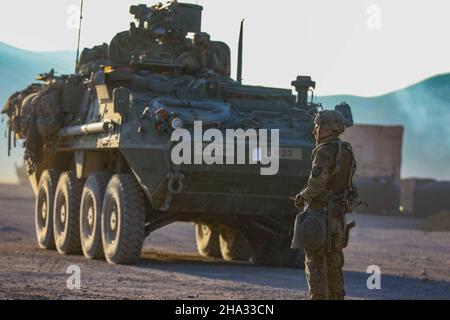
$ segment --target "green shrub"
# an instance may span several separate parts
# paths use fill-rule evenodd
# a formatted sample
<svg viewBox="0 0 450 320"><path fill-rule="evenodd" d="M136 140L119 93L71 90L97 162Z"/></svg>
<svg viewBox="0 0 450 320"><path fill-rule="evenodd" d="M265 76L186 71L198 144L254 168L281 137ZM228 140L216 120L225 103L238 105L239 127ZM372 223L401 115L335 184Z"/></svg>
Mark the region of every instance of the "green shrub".
<svg viewBox="0 0 450 320"><path fill-rule="evenodd" d="M422 229L426 231L450 231L450 211L442 211L442 212L438 214L432 215L426 218L422 224Z"/></svg>

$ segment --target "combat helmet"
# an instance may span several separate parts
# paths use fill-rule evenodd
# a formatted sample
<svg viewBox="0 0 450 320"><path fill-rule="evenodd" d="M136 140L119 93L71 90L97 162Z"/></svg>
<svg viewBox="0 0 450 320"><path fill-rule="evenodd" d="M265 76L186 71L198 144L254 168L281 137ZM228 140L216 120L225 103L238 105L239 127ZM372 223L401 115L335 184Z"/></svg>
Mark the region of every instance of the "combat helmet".
<svg viewBox="0 0 450 320"><path fill-rule="evenodd" d="M211 38L209 34L205 32L199 32L201 33L196 33L194 36L194 43L198 46L202 47L206 47L210 44L211 40Z"/></svg>
<svg viewBox="0 0 450 320"><path fill-rule="evenodd" d="M337 133L342 134L345 130L347 126L347 119L343 116L341 112L334 110L323 110L317 114L314 120L314 124L319 126L322 128L328 128Z"/></svg>
<svg viewBox="0 0 450 320"><path fill-rule="evenodd" d="M298 215L295 222L294 227L294 236L291 245L291 249L303 249L314 250L325 244L326 240L327 225L323 215L319 212L313 211L308 213L304 212Z"/></svg>

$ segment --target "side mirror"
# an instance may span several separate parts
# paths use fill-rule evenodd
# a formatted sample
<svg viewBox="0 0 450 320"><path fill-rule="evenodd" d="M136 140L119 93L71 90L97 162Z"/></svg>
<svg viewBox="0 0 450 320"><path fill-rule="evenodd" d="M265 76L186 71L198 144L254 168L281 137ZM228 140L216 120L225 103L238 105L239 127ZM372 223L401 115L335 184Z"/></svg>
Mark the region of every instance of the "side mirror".
<svg viewBox="0 0 450 320"><path fill-rule="evenodd" d="M353 127L354 123L353 117L352 113L351 108L346 102L342 102L341 104L336 106L335 109L335 110L340 112L344 117L346 120L346 124L347 128Z"/></svg>

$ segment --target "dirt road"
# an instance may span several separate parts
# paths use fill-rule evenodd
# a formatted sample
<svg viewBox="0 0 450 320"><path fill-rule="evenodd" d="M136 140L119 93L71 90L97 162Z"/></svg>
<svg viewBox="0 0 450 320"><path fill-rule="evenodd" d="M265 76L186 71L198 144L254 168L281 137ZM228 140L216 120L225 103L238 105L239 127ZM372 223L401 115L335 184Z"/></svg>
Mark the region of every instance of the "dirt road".
<svg viewBox="0 0 450 320"><path fill-rule="evenodd" d="M140 262L135 266L112 266L103 261L89 261L80 256L60 256L54 251L44 251L37 249L34 237L34 198L29 188L3 185L0 189L0 299L305 299L307 290L303 270L257 267L242 263L227 263L220 260L206 259L197 255L194 243L194 231L192 224L176 223L153 234L146 241ZM402 217L384 217L364 215L355 215L358 225L353 233L352 241L346 252L346 287L348 297L354 299L450 299L450 233L425 233L417 229L421 221ZM369 290L366 284L368 276L366 270L369 265L379 265L382 274L380 290ZM81 271L81 290L68 290L66 283L68 277L67 268L72 265L79 266Z"/></svg>

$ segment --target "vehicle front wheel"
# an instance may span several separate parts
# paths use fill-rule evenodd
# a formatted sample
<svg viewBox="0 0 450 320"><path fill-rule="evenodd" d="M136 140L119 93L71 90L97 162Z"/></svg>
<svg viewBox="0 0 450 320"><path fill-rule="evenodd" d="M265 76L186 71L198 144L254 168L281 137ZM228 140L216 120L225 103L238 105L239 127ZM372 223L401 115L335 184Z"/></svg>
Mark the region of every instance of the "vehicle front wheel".
<svg viewBox="0 0 450 320"><path fill-rule="evenodd" d="M80 212L80 230L81 242L84 256L89 259L100 259L104 256L102 244L101 227L101 216L104 194L110 175L103 172L96 172L89 176L84 186L81 199Z"/></svg>
<svg viewBox="0 0 450 320"><path fill-rule="evenodd" d="M282 251L283 251L282 256L282 260L281 265L284 267L299 269L304 269L305 267L305 255L304 250L296 249L295 250L290 248L291 247L284 247Z"/></svg>
<svg viewBox="0 0 450 320"><path fill-rule="evenodd" d="M304 269L304 264L305 258L303 250L293 250L283 241L274 237L263 237L251 239L252 249L251 259L255 265L271 266Z"/></svg>
<svg viewBox="0 0 450 320"><path fill-rule="evenodd" d="M142 248L145 235L145 208L144 195L142 189L133 176L126 174L119 174L112 177L107 186L103 202L102 215L102 240L104 253L108 262L112 264L135 264L139 258Z"/></svg>
<svg viewBox="0 0 450 320"><path fill-rule="evenodd" d="M268 236L264 237L262 236L260 237L255 237L250 239L251 255L251 259L254 264L264 266L280 266L280 247L279 242L276 237Z"/></svg>
<svg viewBox="0 0 450 320"><path fill-rule="evenodd" d="M37 241L40 248L45 249L55 249L55 245L53 227L53 211L55 190L58 182L59 174L56 170L47 170L42 173L39 183L35 208L35 226Z"/></svg>

